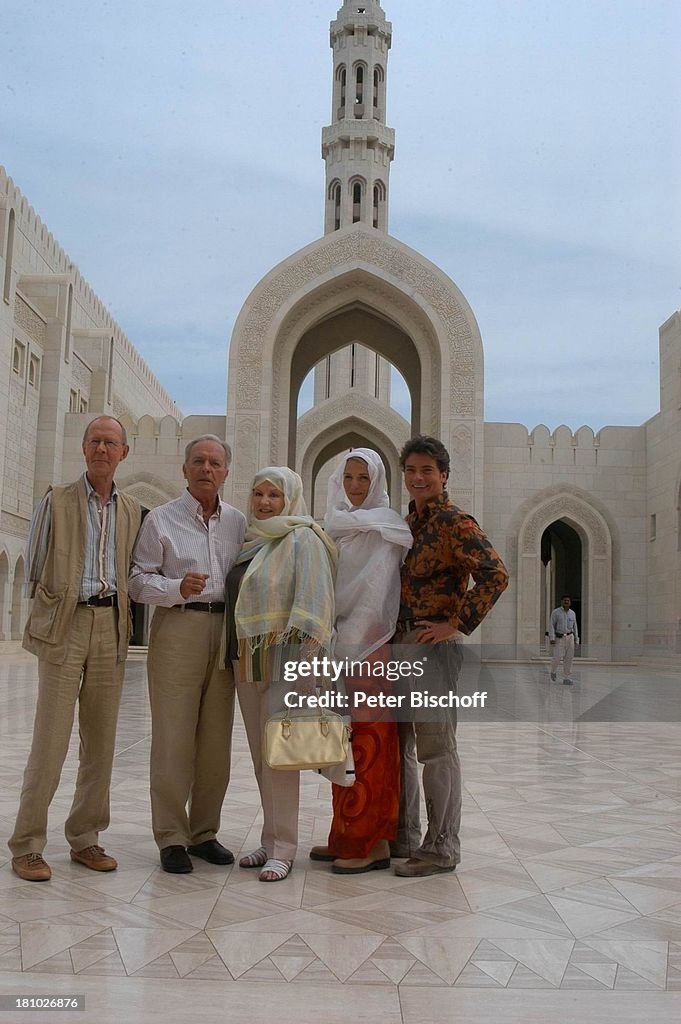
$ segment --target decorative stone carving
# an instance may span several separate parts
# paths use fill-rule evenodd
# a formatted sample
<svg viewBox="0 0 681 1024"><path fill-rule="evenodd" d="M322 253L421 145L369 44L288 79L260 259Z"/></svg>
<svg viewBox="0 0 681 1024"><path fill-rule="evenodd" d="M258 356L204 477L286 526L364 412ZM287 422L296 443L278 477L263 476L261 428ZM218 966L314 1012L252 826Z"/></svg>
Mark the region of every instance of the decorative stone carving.
<svg viewBox="0 0 681 1024"><path fill-rule="evenodd" d="M252 474L258 467L258 441L260 426L260 418L256 416L238 418L234 450L234 461L238 484L237 493L242 497L248 493L251 484Z"/></svg>
<svg viewBox="0 0 681 1024"><path fill-rule="evenodd" d="M30 520L2 511L0 514L0 530L23 539L28 537Z"/></svg>
<svg viewBox="0 0 681 1024"><path fill-rule="evenodd" d="M448 345L451 364L455 369L448 387L452 415L475 416L476 376L481 370L478 352L479 339L473 335L470 314L460 300L455 288L442 276L383 234L359 230L334 237L329 236L297 258L287 261L256 296L235 340L239 347L236 355L237 401L240 408L259 406L262 397L263 355L264 340L271 330L275 317L293 295L298 294L343 264L365 270L363 285L373 268L389 275L396 281L402 282L410 294L418 294L437 315L442 334L437 343ZM282 382L280 355L277 345L274 357L273 374L271 451L279 460L281 398L287 391L287 384ZM413 312L414 306L383 284L399 322L407 310ZM438 423L440 396L437 388L433 386L431 420ZM346 277L338 287L338 294L347 294L349 302L355 298ZM316 302L312 299L296 310L296 319L302 318ZM379 275L372 280L372 287L381 288ZM293 332L293 321L287 321L286 332Z"/></svg>
<svg viewBox="0 0 681 1024"><path fill-rule="evenodd" d="M472 430L466 425L460 424L453 429L450 440L449 447L451 462L451 492L459 494L472 494L474 453L473 436Z"/></svg>
<svg viewBox="0 0 681 1024"><path fill-rule="evenodd" d="M566 494L555 498L551 501L542 505L531 518L522 532L523 540L523 552L532 554L536 549L544 529L554 521L568 517L586 528L589 532L594 556L605 556L609 550L609 536L606 525L600 516L584 502L571 495Z"/></svg>
<svg viewBox="0 0 681 1024"><path fill-rule="evenodd" d="M391 437L396 445L402 443L409 435L410 425L405 419L389 406L368 395L355 392L351 392L340 398L335 398L316 406L303 415L298 423L298 440L299 460L302 452L312 438L338 423L339 419L351 416L375 426Z"/></svg>
<svg viewBox="0 0 681 1024"><path fill-rule="evenodd" d="M24 329L31 339L44 348L46 341L46 323L19 294L15 294L14 317L16 324Z"/></svg>

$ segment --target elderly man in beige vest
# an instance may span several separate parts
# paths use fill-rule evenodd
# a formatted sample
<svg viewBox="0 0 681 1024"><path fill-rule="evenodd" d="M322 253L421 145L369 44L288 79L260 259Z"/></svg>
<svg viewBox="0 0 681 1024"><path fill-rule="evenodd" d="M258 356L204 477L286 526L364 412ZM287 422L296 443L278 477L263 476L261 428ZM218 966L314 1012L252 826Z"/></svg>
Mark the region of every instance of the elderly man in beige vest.
<svg viewBox="0 0 681 1024"><path fill-rule="evenodd" d="M215 435L199 436L186 446L183 472L188 486L182 496L152 510L145 520L135 547L129 585L133 600L156 606L150 632L148 674L152 721L151 778L152 826L164 871L186 874L194 869L189 854L214 864L233 864L233 854L217 841L221 810L229 778L235 686L231 668L220 657L223 629L225 580L236 559L244 539L246 520L242 513L220 499L219 492L229 472L231 449Z"/></svg>
<svg viewBox="0 0 681 1024"><path fill-rule="evenodd" d="M35 511L28 540L27 565L34 599L22 646L39 657L39 685L32 746L26 770L14 832L9 841L14 872L26 881L47 881L52 873L42 854L46 844L48 809L59 782L71 735L76 702L79 706L80 758L74 800L64 828L73 861L97 871L113 871L118 863L98 845L99 833L109 825L109 794L117 722L130 629L127 580L131 553L140 522L140 507L134 499L117 491L113 474L129 452L124 428L117 419L102 415L87 425L82 444L87 470L78 481L49 490Z"/></svg>

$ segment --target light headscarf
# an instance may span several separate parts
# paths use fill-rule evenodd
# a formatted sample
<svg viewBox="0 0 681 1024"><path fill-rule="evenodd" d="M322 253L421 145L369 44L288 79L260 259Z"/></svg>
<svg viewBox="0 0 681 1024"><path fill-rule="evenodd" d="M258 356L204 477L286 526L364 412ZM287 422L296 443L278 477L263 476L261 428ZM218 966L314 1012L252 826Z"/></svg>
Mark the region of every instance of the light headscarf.
<svg viewBox="0 0 681 1024"><path fill-rule="evenodd" d="M334 608L333 581L337 557L334 542L307 513L301 477L287 467L269 467L256 473L251 490L267 480L284 494L284 507L281 514L264 520L256 519L250 507L245 543L236 562L250 562L243 577L235 609L236 632L240 647L247 642L251 650L277 643L284 643L295 637L314 640L323 648L329 647L333 630Z"/></svg>
<svg viewBox="0 0 681 1024"><path fill-rule="evenodd" d="M389 507L384 464L377 452L366 448L355 448L348 453L329 479L327 511L324 523L326 531L338 543L339 561L336 586L336 655L361 660L388 641L394 632L400 604L400 566L413 542L411 531L400 515ZM353 459L361 459L367 464L370 480L369 491L361 506L353 507L345 492L343 480L347 462Z"/></svg>

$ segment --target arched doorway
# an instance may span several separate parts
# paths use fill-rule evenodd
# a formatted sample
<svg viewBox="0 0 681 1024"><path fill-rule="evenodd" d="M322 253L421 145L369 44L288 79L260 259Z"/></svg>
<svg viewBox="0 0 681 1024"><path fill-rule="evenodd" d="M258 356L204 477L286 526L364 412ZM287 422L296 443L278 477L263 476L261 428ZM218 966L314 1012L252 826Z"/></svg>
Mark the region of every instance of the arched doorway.
<svg viewBox="0 0 681 1024"><path fill-rule="evenodd" d="M574 576L565 575L561 585L560 572L567 573L566 563L580 562L581 553L580 603L581 629L589 645L589 654L607 660L612 656L613 549L611 529L604 515L592 502L586 493L560 485L537 494L518 509L513 519L518 531L516 537L509 538L509 547L517 546L516 592L517 596L517 644L521 651L534 654L545 633L547 607L563 587L568 593L575 584ZM548 591L546 576L547 532L549 541L555 545L555 562L556 580Z"/></svg>
<svg viewBox="0 0 681 1024"><path fill-rule="evenodd" d="M542 607L540 627L540 643L548 629L552 610L558 606L563 596L569 595L576 616L579 635L583 643L588 642L588 637L582 626L582 540L577 530L564 520L556 520L544 530L541 540L542 585L541 590Z"/></svg>

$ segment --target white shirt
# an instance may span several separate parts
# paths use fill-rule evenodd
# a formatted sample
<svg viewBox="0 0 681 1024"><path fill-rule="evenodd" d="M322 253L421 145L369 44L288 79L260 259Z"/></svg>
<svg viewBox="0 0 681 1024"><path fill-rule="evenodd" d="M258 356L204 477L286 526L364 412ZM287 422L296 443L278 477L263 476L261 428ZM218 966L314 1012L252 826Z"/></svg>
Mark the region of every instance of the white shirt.
<svg viewBox="0 0 681 1024"><path fill-rule="evenodd" d="M181 582L187 573L203 573L209 575L203 592L188 599L193 603L224 602L226 576L234 564L243 542L246 528L245 515L227 503L219 501L216 512L205 523L201 504L186 489L182 496L152 510L144 520L134 548L129 583L129 594L135 602L168 607L187 603L180 593Z"/></svg>
<svg viewBox="0 0 681 1024"><path fill-rule="evenodd" d="M571 608L566 612L561 605L552 612L549 631L549 640L556 640L556 633L561 633L565 635L571 632L574 634L575 643L579 643L579 638L575 613Z"/></svg>

